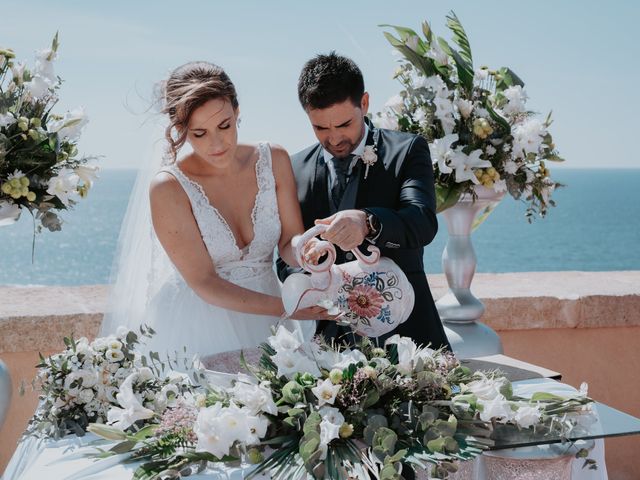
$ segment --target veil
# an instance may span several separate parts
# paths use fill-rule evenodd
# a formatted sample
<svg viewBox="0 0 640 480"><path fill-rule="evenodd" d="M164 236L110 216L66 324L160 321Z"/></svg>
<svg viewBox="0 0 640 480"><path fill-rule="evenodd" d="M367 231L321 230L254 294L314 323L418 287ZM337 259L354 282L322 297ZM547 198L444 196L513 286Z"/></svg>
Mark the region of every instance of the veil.
<svg viewBox="0 0 640 480"><path fill-rule="evenodd" d="M166 163L164 131L165 126L158 120L153 127L153 133L148 145L148 151L138 172L121 227L110 278L110 288L106 310L100 329L99 336L115 334L119 326L123 326L130 330L136 330L144 321L145 311L149 300L172 272L174 267L162 248L153 230L148 192L151 181L160 168Z"/></svg>

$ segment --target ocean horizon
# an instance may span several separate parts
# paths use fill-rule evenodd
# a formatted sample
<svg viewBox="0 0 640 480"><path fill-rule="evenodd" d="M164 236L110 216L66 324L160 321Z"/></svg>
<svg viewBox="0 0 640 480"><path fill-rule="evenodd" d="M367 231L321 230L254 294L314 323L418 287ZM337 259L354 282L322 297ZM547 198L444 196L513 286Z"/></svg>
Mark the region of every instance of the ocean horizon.
<svg viewBox="0 0 640 480"><path fill-rule="evenodd" d="M594 169L560 168L552 171L553 178L566 186L556 191L553 197L558 206L550 209L546 218L537 218L530 225L525 218L525 204L506 196L490 216L473 234L473 242L478 260L476 272L489 273L540 271L599 271L640 270L640 204L635 193L640 182L640 169ZM137 170L108 169L102 171L89 195L72 210L61 213L64 223L62 232L44 231L36 236L34 262L30 261L34 222L26 210L15 225L0 227L0 285L88 285L108 283L122 219L126 210ZM447 240L447 231L444 219L439 215L439 231L433 242L425 248L424 262L426 273L441 273L441 255Z"/></svg>

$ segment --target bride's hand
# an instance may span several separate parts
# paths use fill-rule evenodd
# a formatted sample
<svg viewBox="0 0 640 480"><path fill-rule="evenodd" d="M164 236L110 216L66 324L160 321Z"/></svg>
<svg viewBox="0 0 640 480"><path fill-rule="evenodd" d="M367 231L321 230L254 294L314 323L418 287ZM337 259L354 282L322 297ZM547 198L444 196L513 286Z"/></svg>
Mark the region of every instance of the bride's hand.
<svg viewBox="0 0 640 480"><path fill-rule="evenodd" d="M335 321L343 315L343 313L336 315L330 315L327 309L323 307L319 306L309 306L311 307L302 308L295 311L290 317L291 318L297 320L328 320Z"/></svg>
<svg viewBox="0 0 640 480"><path fill-rule="evenodd" d="M304 260L313 265L317 265L319 260L326 252L326 246L323 246L322 243L318 238L314 237L307 242L304 247L303 252Z"/></svg>

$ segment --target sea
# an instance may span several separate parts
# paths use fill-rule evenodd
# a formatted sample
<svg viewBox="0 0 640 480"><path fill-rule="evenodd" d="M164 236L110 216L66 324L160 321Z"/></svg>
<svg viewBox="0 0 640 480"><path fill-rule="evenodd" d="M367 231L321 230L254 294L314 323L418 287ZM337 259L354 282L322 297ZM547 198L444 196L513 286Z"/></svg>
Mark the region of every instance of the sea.
<svg viewBox="0 0 640 480"><path fill-rule="evenodd" d="M588 271L640 270L640 169L556 169L553 173L554 179L566 186L553 193L557 206L551 209L545 218L538 218L529 224L525 217L526 205L507 196L480 227L473 233L473 243L478 260L476 272ZM61 232L44 231L36 235L33 259L33 218L25 211L18 222L12 225L0 227L0 285L84 285L105 284L109 281L120 228L137 172L133 170L103 170L88 197L70 211L63 212L64 225ZM427 273L442 273L441 258L447 239L445 220L439 216L439 231L433 242L425 248L424 262Z"/></svg>

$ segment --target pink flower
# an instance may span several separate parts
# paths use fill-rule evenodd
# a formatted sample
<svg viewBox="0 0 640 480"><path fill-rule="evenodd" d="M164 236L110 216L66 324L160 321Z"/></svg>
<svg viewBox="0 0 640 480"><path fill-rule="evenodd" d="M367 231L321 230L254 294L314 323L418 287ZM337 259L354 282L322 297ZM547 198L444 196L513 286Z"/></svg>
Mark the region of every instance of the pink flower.
<svg viewBox="0 0 640 480"><path fill-rule="evenodd" d="M351 292L347 300L350 310L360 317L370 318L374 318L378 316L381 310L384 300L381 294L373 287L365 285L357 285Z"/></svg>

